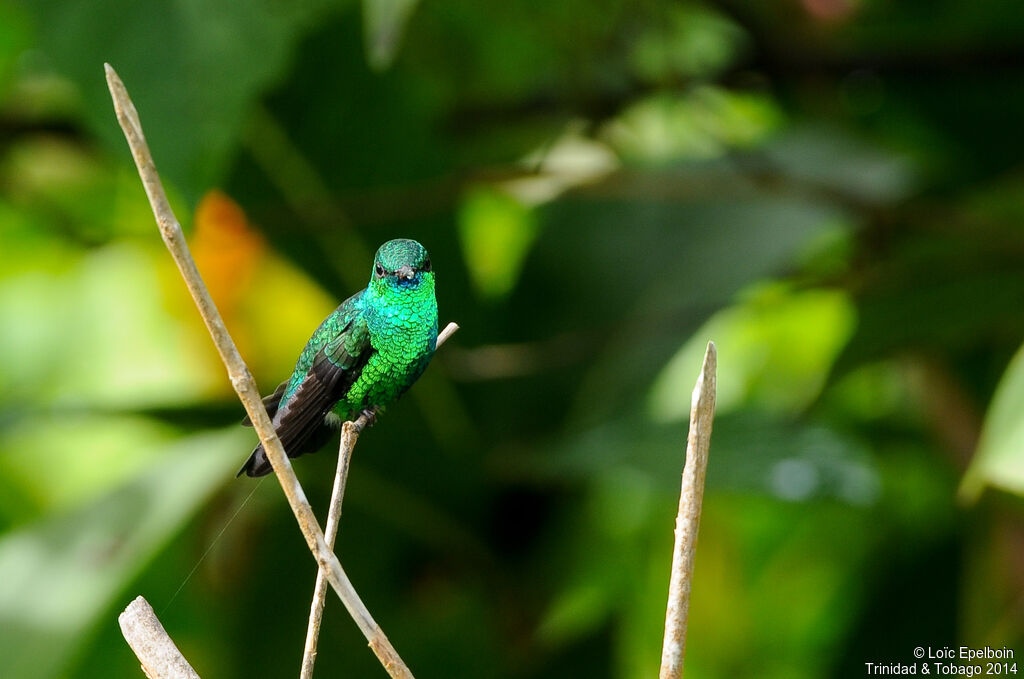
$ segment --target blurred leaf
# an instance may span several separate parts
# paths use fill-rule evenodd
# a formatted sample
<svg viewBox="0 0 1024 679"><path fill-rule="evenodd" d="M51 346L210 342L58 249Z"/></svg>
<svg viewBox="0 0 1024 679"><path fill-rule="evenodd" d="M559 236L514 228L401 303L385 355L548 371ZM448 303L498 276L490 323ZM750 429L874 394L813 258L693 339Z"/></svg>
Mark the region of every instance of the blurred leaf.
<svg viewBox="0 0 1024 679"><path fill-rule="evenodd" d="M496 190L480 187L473 190L464 198L459 215L460 234L467 266L474 285L483 297L500 297L508 293L515 285L520 269L537 232L536 218L532 211L513 197Z"/></svg>
<svg viewBox="0 0 1024 679"><path fill-rule="evenodd" d="M584 125L582 121L571 121L557 138L551 139L519 161L530 172L498 184L501 190L516 198L527 206L536 206L552 201L569 190L598 182L619 168L620 164L615 152L605 144L584 134Z"/></svg>
<svg viewBox="0 0 1024 679"><path fill-rule="evenodd" d="M843 129L819 125L796 126L772 139L760 150L772 165L771 170L814 185L828 188L838 194L873 203L892 203L908 197L918 183L918 170L909 158L878 147L868 140L858 138Z"/></svg>
<svg viewBox="0 0 1024 679"><path fill-rule="evenodd" d="M144 221L132 223L112 217L120 207L130 208L133 204L149 207L138 191L138 178L134 175L130 193L125 191L124 176L112 173L100 154L73 141L56 135L41 134L24 138L11 145L0 166L4 180L9 183L11 193L24 211L36 214L45 221L51 232L91 245L104 243L116 236L139 231L139 224L153 223L151 215Z"/></svg>
<svg viewBox="0 0 1024 679"><path fill-rule="evenodd" d="M150 464L162 446L177 438L170 428L147 418L63 412L27 415L0 429L0 474L19 499L17 506L5 506L3 513L12 525L19 525L49 513L65 513L128 479Z"/></svg>
<svg viewBox="0 0 1024 679"><path fill-rule="evenodd" d="M181 440L168 448L158 461L132 481L72 515L57 515L0 539L0 609L0 650L5 676L34 679L58 676L87 638L87 631L113 606L115 598L233 470L249 436L238 427L224 432L203 434Z"/></svg>
<svg viewBox="0 0 1024 679"><path fill-rule="evenodd" d="M630 106L602 129L602 136L627 160L656 164L683 159L709 159L723 156L731 148L748 148L764 140L781 123L781 112L772 100L764 96L731 92L716 87L702 86L683 95L662 93L648 97Z"/></svg>
<svg viewBox="0 0 1024 679"><path fill-rule="evenodd" d="M635 41L628 58L638 76L644 80L659 83L670 83L680 78L704 78L713 76L730 65L737 55L746 37L741 28L725 16L710 8L689 2L666 6L663 11L666 15L661 21L652 23Z"/></svg>
<svg viewBox="0 0 1024 679"><path fill-rule="evenodd" d="M0 336L0 379L4 399L18 399L22 405L58 403L69 407L89 403L95 406L134 408L185 402L209 390L223 389L224 377L211 369L215 359L207 343L199 345L198 335L181 326L169 312L162 291L162 276L170 276L171 262L155 242L147 247L126 241L81 253L72 259L74 265L56 273L31 272L0 279L0 316L20 319Z"/></svg>
<svg viewBox="0 0 1024 679"><path fill-rule="evenodd" d="M848 597L860 593L864 563L870 560L876 535L873 531L875 515L858 508L824 502L797 505L750 496L716 493L705 496L698 555L696 561L687 650L687 671L712 676L754 676L775 679L812 679L830 675L831 655L841 648L856 619ZM657 602L652 597L648 606L652 608Z"/></svg>
<svg viewBox="0 0 1024 679"><path fill-rule="evenodd" d="M4 157L5 173L11 177L12 185L10 189L14 195L34 194L44 202L59 202L70 194L83 193L80 189L87 188L95 191L98 183L110 180L107 169L96 156L79 145L55 136L39 136L25 140L9 149Z"/></svg>
<svg viewBox="0 0 1024 679"><path fill-rule="evenodd" d="M991 485L1019 495L1024 495L1024 348L1021 348L1008 366L993 397L985 417L982 434L970 466L964 476L959 490L961 498L971 501L976 500L986 485Z"/></svg>
<svg viewBox="0 0 1024 679"><path fill-rule="evenodd" d="M691 391L702 361L707 339L713 339L723 360L717 383L716 412L722 414L745 405L772 412L796 414L809 405L820 393L832 365L851 333L855 322L855 311L847 295L841 291L818 289L792 292L779 284L762 284L742 293L740 302L715 314L670 360L652 386L649 400L652 417L662 421L686 420L689 415Z"/></svg>
<svg viewBox="0 0 1024 679"><path fill-rule="evenodd" d="M581 637L592 632L607 620L613 612L612 607L615 596L615 591L606 580L594 577L592 581L585 576L574 575L571 581L554 597L537 628L537 636L544 643L556 645ZM611 575L607 568L604 575Z"/></svg>
<svg viewBox="0 0 1024 679"><path fill-rule="evenodd" d="M600 335L600 357L590 362L572 406L572 418L587 426L644 402L654 378L680 346L716 308L727 303L747 284L775 273L792 261L809 238L833 229L843 213L828 203L795 199L739 188L732 199L677 196L672 190L677 180L685 187L687 175L666 171L647 177L644 186L655 195L614 199L595 194L603 191L614 195L628 192L630 185L618 186L615 178L544 207L544 226L530 263L545 270L544 291L523 308L522 326L547 334L564 330L567 321L590 324ZM656 193L663 180L665 195ZM563 311L572 308L572 317Z"/></svg>
<svg viewBox="0 0 1024 679"><path fill-rule="evenodd" d="M896 421L917 421L921 419L924 405L916 401L906 362L899 359L863 364L841 376L828 386L823 400L841 412L844 419L866 426L888 419Z"/></svg>
<svg viewBox="0 0 1024 679"><path fill-rule="evenodd" d="M46 220L21 206L0 198L0 237L5 245L0 250L0 286L4 279L36 273L41 271L51 274L57 274L66 270L70 263L76 260L79 248L58 237L49 229Z"/></svg>
<svg viewBox="0 0 1024 679"><path fill-rule="evenodd" d="M418 3L418 0L362 0L364 24L364 41L366 46L367 58L372 67L380 70L388 68L396 57L407 24Z"/></svg>
<svg viewBox="0 0 1024 679"><path fill-rule="evenodd" d="M244 117L250 103L283 74L293 44L327 9L346 5L345 0L314 0L296 3L282 3L269 0L239 4L229 0L172 2L165 0L140 4L129 0L100 0L84 3L67 0L42 0L28 4L38 24L47 28L40 32L40 45L56 70L72 79L80 88L86 120L104 141L127 158L122 134L115 121L101 66L107 61L117 69L139 109L153 154L165 180L182 187L193 200L221 175L240 133L237 121Z"/></svg>

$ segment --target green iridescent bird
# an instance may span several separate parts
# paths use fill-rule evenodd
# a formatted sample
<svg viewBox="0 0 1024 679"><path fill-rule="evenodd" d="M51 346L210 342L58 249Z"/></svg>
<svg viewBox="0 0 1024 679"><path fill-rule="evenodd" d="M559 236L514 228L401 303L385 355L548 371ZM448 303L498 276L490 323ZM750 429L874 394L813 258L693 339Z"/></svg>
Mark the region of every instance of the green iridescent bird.
<svg viewBox="0 0 1024 679"><path fill-rule="evenodd" d="M397 239L384 243L377 252L368 286L345 301L317 328L298 359L290 378L263 400L285 450L291 458L319 449L329 437L334 424L366 410L374 411L391 403L407 390L423 372L435 352L438 328L434 275L427 250L415 240ZM256 447L238 475L263 476L273 469L261 444Z"/></svg>

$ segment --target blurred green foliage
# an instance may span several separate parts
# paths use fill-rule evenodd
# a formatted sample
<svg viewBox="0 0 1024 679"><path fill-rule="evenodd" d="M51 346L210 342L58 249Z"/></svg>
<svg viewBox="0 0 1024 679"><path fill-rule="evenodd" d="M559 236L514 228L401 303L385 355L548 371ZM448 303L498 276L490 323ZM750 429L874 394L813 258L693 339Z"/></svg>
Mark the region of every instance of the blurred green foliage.
<svg viewBox="0 0 1024 679"><path fill-rule="evenodd" d="M690 392L707 339L719 345L720 389L688 638L687 677L863 677L863 662L909 662L915 645L1023 646L1024 358L1024 150L1016 131L1024 112L1024 16L1015 2L825 0L669 2L330 0L296 3L0 0L0 676L30 679L141 675L115 624L117 611L141 592L203 677L289 676L297 672L315 567L275 484L232 478L253 443L215 353L162 246L109 103L101 64L112 62L133 95L158 164L203 272L239 346L266 391L285 376L309 333L334 305L366 282L372 250L389 237L416 237L432 251L442 318L463 326L415 387L358 444L337 549L358 590L418 677L656 677ZM333 599L324 617L319 675L383 676L355 627ZM330 449L295 465L316 508L325 507L335 458Z"/></svg>

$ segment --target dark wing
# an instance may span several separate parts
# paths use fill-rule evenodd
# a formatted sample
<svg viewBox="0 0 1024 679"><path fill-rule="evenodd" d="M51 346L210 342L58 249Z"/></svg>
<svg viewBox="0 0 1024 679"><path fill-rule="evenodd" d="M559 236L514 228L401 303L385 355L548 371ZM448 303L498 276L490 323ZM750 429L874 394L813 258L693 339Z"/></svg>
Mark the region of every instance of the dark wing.
<svg viewBox="0 0 1024 679"><path fill-rule="evenodd" d="M273 418L276 432L290 458L319 448L328 430L324 419L336 402L342 398L359 375L373 352L365 319L360 315L355 315L337 336L330 340L316 353L310 368L294 393L282 406L278 407ZM271 470L262 445L258 445L239 474L244 472L251 476L262 476Z"/></svg>
<svg viewBox="0 0 1024 679"><path fill-rule="evenodd" d="M262 399L263 404L267 411L270 418L273 419L278 409L278 407L288 384L288 379L279 385L273 393L267 396ZM247 414L241 423L244 426L252 427L253 425L251 420Z"/></svg>
<svg viewBox="0 0 1024 679"><path fill-rule="evenodd" d="M312 430L323 424L323 419L338 400L342 398L361 371L360 359L369 345L368 340L365 346L350 347L355 355L346 350L347 335L352 332L351 325L357 322L365 324L360 317L359 321L353 321L339 337L329 342L316 354L311 367L293 395L274 418L276 431L286 450L294 457L293 449L299 450L308 436L312 434Z"/></svg>

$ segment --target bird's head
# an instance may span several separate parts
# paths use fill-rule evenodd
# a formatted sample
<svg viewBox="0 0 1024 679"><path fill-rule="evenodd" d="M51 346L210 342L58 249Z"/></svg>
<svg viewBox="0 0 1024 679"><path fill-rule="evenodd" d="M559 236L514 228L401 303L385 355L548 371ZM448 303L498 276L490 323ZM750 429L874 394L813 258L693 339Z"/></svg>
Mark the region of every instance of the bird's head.
<svg viewBox="0 0 1024 679"><path fill-rule="evenodd" d="M384 243L377 251L371 276L370 286L381 294L389 290L410 290L418 288L424 282L433 282L430 257L426 249L416 241L408 239L395 239Z"/></svg>

